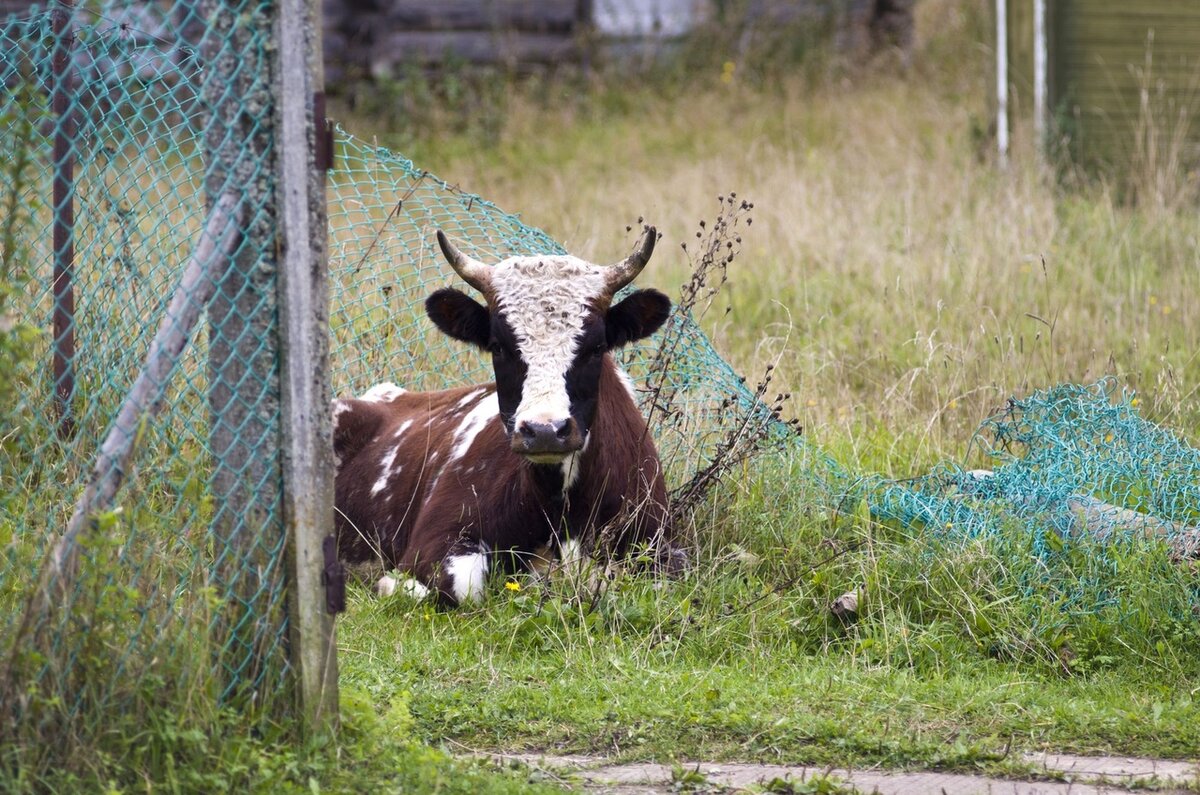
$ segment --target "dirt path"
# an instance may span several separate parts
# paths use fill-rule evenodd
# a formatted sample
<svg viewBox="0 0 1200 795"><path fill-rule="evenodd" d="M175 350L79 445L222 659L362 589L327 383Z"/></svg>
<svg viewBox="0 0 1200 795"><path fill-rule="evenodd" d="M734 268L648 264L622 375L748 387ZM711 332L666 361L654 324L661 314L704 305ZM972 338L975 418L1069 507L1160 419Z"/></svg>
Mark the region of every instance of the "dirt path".
<svg viewBox="0 0 1200 795"><path fill-rule="evenodd" d="M803 782L822 777L850 791L888 795L920 795L928 792L943 795L1079 795L1157 792L1196 792L1200 785L1200 763L1116 757L1085 757L1065 755L1037 754L1025 758L1048 781L1015 780L981 775L917 771L895 772L865 769L847 770L815 767L738 763L690 763L682 776L670 766L651 763L612 764L603 757L523 755L492 755L498 762L518 761L597 795L647 795L687 791L710 792L738 792L752 787L760 791L771 781Z"/></svg>

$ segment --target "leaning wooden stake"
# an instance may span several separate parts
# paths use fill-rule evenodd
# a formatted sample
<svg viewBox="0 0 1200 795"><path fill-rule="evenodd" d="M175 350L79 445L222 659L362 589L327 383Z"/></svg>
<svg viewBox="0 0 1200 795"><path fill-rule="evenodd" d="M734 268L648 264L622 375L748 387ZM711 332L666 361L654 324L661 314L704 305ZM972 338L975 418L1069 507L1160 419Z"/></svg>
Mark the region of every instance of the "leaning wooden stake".
<svg viewBox="0 0 1200 795"><path fill-rule="evenodd" d="M173 370L241 238L243 208L240 195L230 191L219 198L214 207L149 350L146 363L125 400L101 448L93 473L66 527L43 560L35 589L28 601L0 679L0 703L13 696L7 689L16 684L13 678L14 663L32 628L42 625L53 604L64 604L74 583L79 554L79 538L98 512L108 509L130 469L142 424L159 413Z"/></svg>
<svg viewBox="0 0 1200 795"><path fill-rule="evenodd" d="M1113 505L1094 498L1081 495L1072 495L1066 500L1074 531L1088 534L1104 542L1118 534L1140 535L1149 539L1161 539L1166 541L1172 559L1177 561L1200 558L1200 528Z"/></svg>
<svg viewBox="0 0 1200 795"><path fill-rule="evenodd" d="M70 588L78 558L78 538L96 513L108 509L131 467L140 431L145 421L156 416L161 409L171 375L240 238L239 197L231 192L223 195L215 204L193 255L187 265L166 313L150 346L145 365L126 398L101 448L90 481L76 504L74 512L65 530L56 542L50 555L49 575L40 586L44 589L54 583L63 590Z"/></svg>

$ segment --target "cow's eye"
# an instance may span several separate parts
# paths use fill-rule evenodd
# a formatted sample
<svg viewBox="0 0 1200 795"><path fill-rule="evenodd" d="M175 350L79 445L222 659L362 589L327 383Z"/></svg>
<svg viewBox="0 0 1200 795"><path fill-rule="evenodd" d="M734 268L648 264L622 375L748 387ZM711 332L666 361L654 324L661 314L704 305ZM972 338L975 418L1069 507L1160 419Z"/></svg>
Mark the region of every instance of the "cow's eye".
<svg viewBox="0 0 1200 795"><path fill-rule="evenodd" d="M493 342L488 346L493 357L497 359L503 360L507 358L508 354L507 350L499 342Z"/></svg>

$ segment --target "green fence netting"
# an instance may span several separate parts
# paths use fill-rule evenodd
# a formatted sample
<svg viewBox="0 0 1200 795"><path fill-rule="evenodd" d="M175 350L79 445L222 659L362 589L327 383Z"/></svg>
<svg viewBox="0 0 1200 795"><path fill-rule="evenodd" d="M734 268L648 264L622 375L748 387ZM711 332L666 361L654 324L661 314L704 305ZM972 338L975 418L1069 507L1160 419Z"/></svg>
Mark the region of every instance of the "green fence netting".
<svg viewBox="0 0 1200 795"><path fill-rule="evenodd" d="M200 696L263 708L289 697L284 576L273 213L268 114L265 6L210 1L172 5L130 3L80 7L68 17L38 11L0 23L0 263L0 355L5 358L0 397L0 660L14 714L36 709L43 720L71 721L76 714L122 714ZM674 486L685 483L739 427L789 443L802 463L794 486L836 511L864 501L877 519L900 524L929 539L980 537L1018 525L1033 539L1029 552L1047 559L1074 539L1152 535L1193 556L1200 500L1200 453L1173 434L1140 418L1132 398L1108 384L1054 389L1016 401L980 430L993 464L988 474L949 465L905 483L846 470L816 448L797 440L718 355L689 316L676 314L660 336L676 349L664 372L651 372L657 341L626 351L622 361L638 382L661 381L673 405L653 427ZM468 253L484 258L562 250L552 239L479 197L463 192L396 155L338 130L329 189L332 383L338 394L359 392L382 379L426 389L488 378L484 359L434 332L420 308L429 291L453 281L434 249L434 229L445 229ZM78 573L47 626L27 627L27 607L54 537L67 524L103 441L135 379L214 204L230 191L240 198L242 238L194 336L171 375L163 414L137 428L140 454L98 531L86 535ZM65 201L73 210L73 313L56 332L54 316L64 305L54 182L72 164ZM71 365L69 379L54 368L55 350ZM26 645L31 632L47 643Z"/></svg>
<svg viewBox="0 0 1200 795"><path fill-rule="evenodd" d="M290 703L282 518L274 208L272 177L269 20L265 7L249 1L169 5L133 4L32 12L0 23L0 250L5 381L0 468L0 668L8 722L29 711L38 721L16 721L17 730L37 732L39 720L104 730L78 716L126 715L154 704L183 703L203 695L253 711ZM213 205L233 196L241 234L210 228L231 250L195 293L212 293L193 339L170 372L160 419L123 429L142 451L96 531L81 534L76 569L51 591L38 587L54 538L67 526L120 406L132 387Z"/></svg>

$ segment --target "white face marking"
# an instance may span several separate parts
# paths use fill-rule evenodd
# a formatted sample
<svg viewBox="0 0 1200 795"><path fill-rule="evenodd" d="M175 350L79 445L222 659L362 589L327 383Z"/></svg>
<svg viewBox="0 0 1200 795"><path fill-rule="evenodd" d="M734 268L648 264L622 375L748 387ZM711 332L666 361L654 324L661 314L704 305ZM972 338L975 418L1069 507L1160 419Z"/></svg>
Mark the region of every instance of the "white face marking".
<svg viewBox="0 0 1200 795"><path fill-rule="evenodd" d="M377 402L389 402L408 391L390 382L383 382L372 387L360 397L361 400Z"/></svg>
<svg viewBox="0 0 1200 795"><path fill-rule="evenodd" d="M387 487L388 481L393 475L398 473L402 470L402 466L397 467L393 470L393 466L400 447L397 443L387 451L380 462L380 474L373 486L370 492L371 496L376 496Z"/></svg>
<svg viewBox="0 0 1200 795"><path fill-rule="evenodd" d="M477 436L491 419L499 414L498 400L495 392L491 392L466 414L454 433L453 440L453 446L450 453L449 462L456 461L466 454Z"/></svg>
<svg viewBox="0 0 1200 795"><path fill-rule="evenodd" d="M547 255L530 257L513 257L499 263L492 269L491 283L496 303L514 332L522 358L527 368L521 399L514 416L514 421L550 422L570 417L570 401L567 393L565 376L576 354L577 342L592 303L606 291L607 270L572 256Z"/></svg>
<svg viewBox="0 0 1200 795"><path fill-rule="evenodd" d="M482 552L451 556L445 560L445 575L451 578L451 591L459 602L479 600L483 596L484 582L488 567L487 558Z"/></svg>

